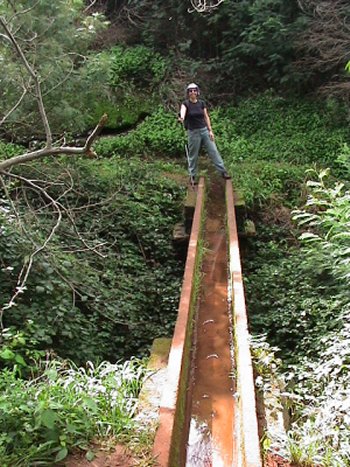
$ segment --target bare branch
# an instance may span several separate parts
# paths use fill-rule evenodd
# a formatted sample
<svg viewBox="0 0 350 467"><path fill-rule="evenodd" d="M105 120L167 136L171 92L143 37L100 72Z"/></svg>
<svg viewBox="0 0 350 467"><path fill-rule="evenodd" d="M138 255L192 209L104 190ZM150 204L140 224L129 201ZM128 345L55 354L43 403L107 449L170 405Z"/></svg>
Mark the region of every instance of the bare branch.
<svg viewBox="0 0 350 467"><path fill-rule="evenodd" d="M27 89L24 89L24 90L21 96L15 105L10 110L0 121L0 126L4 123L11 114L18 108L26 94L27 94Z"/></svg>
<svg viewBox="0 0 350 467"><path fill-rule="evenodd" d="M67 146L55 147L45 147L41 149L23 154L0 162L0 172L4 171L13 166L21 164L47 156L72 155L80 155L84 154L90 157L94 157L97 155L92 151L91 147L94 141L97 137L105 124L108 117L105 113L101 118L99 122L91 134L86 141L85 145L82 147L71 147Z"/></svg>
<svg viewBox="0 0 350 467"><path fill-rule="evenodd" d="M11 6L13 11L14 11L14 15L11 17L11 21L16 17L27 14L29 12L35 9L35 7L39 4L40 0L39 0L30 7L26 9L20 10L16 10L15 2L8 1L8 2Z"/></svg>
<svg viewBox="0 0 350 467"><path fill-rule="evenodd" d="M343 0L329 0L321 2L314 0L298 0L299 5L305 15L309 16L309 21L308 26L300 36L297 43L298 48L302 51L303 57L299 62L301 65L313 70L322 72L336 70L340 66L344 65L350 59L350 27L347 22L348 14L348 3Z"/></svg>
<svg viewBox="0 0 350 467"><path fill-rule="evenodd" d="M101 118L99 122L91 134L86 141L84 148L84 152L86 152L88 156L89 154L94 156L95 154L91 152L91 147L94 141L100 133L106 122L107 122L108 116L107 114L104 114Z"/></svg>
<svg viewBox="0 0 350 467"><path fill-rule="evenodd" d="M43 189L38 185L27 179L18 175L13 174L5 173L5 175L13 177L26 182L28 184L40 192L51 201L57 214L57 219L55 224L52 228L48 236L43 243L32 252L28 260L22 267L17 280L16 289L9 302L3 306L0 310L0 325L1 331L3 328L3 316L4 312L14 306L17 299L20 294L23 293L26 287L26 283L33 265L34 259L40 252L44 250L53 237L55 233L61 222L62 217L62 213L59 204Z"/></svg>
<svg viewBox="0 0 350 467"><path fill-rule="evenodd" d="M91 251L95 253L99 256L103 258L107 257L101 253L96 249L99 247L103 246L107 243L106 242L102 242L97 245L95 245L92 247L89 246L78 230L73 218L69 211L64 208L65 211L67 215L70 220L74 230L76 234L79 239L83 244L86 248L78 251Z"/></svg>
<svg viewBox="0 0 350 467"><path fill-rule="evenodd" d="M69 79L74 70L74 65L72 61L71 62L71 66L70 70L66 72L65 77L54 86L47 90L43 95L44 96L48 95L53 92L53 91L59 87Z"/></svg>
<svg viewBox="0 0 350 467"><path fill-rule="evenodd" d="M21 232L26 233L26 231L22 222L21 217L18 212L8 191L8 189L2 176L0 176L0 181L5 194L11 206L11 207L16 219L21 231Z"/></svg>
<svg viewBox="0 0 350 467"><path fill-rule="evenodd" d="M195 11L200 12L198 13L203 13L211 11L219 6L225 0L190 0L191 5L192 9L190 7L189 12L191 13Z"/></svg>
<svg viewBox="0 0 350 467"><path fill-rule="evenodd" d="M86 13L89 9L93 7L97 1L98 0L92 0L90 4L84 9L84 13Z"/></svg>
<svg viewBox="0 0 350 467"><path fill-rule="evenodd" d="M36 94L39 110L43 123L45 131L46 137L46 143L47 147L52 147L52 135L44 105L42 97L40 81L37 74L30 65L20 46L11 31L4 17L0 17L0 23L5 30L6 34L10 40L17 53L34 82L35 86Z"/></svg>
<svg viewBox="0 0 350 467"><path fill-rule="evenodd" d="M7 41L11 42L8 36L2 33L0 33L0 37L7 40Z"/></svg>

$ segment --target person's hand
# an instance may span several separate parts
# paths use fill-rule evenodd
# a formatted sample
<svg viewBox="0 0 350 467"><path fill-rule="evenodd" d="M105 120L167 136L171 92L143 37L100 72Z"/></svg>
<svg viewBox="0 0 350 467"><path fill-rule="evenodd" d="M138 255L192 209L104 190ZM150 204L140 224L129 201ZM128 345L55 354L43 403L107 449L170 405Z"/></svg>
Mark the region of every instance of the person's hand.
<svg viewBox="0 0 350 467"><path fill-rule="evenodd" d="M214 138L214 134L212 130L209 130L209 136L212 141L214 141L215 137Z"/></svg>
<svg viewBox="0 0 350 467"><path fill-rule="evenodd" d="M183 118L179 116L178 118L178 122L182 124L183 124L184 120Z"/></svg>

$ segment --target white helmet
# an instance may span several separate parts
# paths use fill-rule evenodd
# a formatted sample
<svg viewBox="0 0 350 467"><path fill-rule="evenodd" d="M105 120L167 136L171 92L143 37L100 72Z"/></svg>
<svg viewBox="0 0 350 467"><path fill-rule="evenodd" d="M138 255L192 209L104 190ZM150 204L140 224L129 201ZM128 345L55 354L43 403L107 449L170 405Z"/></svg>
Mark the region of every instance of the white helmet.
<svg viewBox="0 0 350 467"><path fill-rule="evenodd" d="M189 89L197 89L198 96L200 93L199 86L195 83L191 83L187 86L186 91L187 95L189 91Z"/></svg>

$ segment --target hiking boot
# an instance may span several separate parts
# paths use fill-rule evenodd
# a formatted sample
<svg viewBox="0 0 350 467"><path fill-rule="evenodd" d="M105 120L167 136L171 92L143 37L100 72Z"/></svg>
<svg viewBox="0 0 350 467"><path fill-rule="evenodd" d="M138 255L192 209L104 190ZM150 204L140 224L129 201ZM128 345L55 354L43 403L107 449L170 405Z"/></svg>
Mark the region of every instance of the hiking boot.
<svg viewBox="0 0 350 467"><path fill-rule="evenodd" d="M190 181L190 184L192 187L196 185L197 184L196 180L194 176L190 176L189 183Z"/></svg>
<svg viewBox="0 0 350 467"><path fill-rule="evenodd" d="M231 177L225 170L222 174L222 177L226 180L232 179L231 178Z"/></svg>

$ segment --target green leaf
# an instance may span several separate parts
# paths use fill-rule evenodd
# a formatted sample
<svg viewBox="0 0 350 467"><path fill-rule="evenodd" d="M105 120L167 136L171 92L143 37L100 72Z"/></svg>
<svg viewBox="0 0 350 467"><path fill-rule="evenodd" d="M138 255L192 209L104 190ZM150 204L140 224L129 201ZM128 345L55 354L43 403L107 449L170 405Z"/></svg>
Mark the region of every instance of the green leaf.
<svg viewBox="0 0 350 467"><path fill-rule="evenodd" d="M5 360L13 360L15 356L15 353L9 349L7 348L3 349L5 350L0 351L0 358L4 359Z"/></svg>
<svg viewBox="0 0 350 467"><path fill-rule="evenodd" d="M57 414L52 410L51 409L47 409L42 412L40 419L42 424L47 427L47 428L52 429L54 428L55 422L58 418Z"/></svg>
<svg viewBox="0 0 350 467"><path fill-rule="evenodd" d="M58 375L57 370L50 368L52 369L47 370L45 373L46 377L52 381L56 380Z"/></svg>
<svg viewBox="0 0 350 467"><path fill-rule="evenodd" d="M90 463L95 457L95 455L93 451L89 450L89 452L88 450L85 456L86 458Z"/></svg>
<svg viewBox="0 0 350 467"><path fill-rule="evenodd" d="M85 398L84 400L84 404L87 408L91 409L92 412L96 413L98 411L98 407L96 403L93 399L89 398Z"/></svg>
<svg viewBox="0 0 350 467"><path fill-rule="evenodd" d="M55 458L55 462L59 462L66 458L66 457L68 453L68 449L65 447L63 447L57 454Z"/></svg>
<svg viewBox="0 0 350 467"><path fill-rule="evenodd" d="M15 358L16 363L17 363L23 366L27 366L26 362L25 361L21 355L17 354L16 353Z"/></svg>
<svg viewBox="0 0 350 467"><path fill-rule="evenodd" d="M305 240L318 240L320 237L317 235L310 232L304 232L300 237L300 239Z"/></svg>

